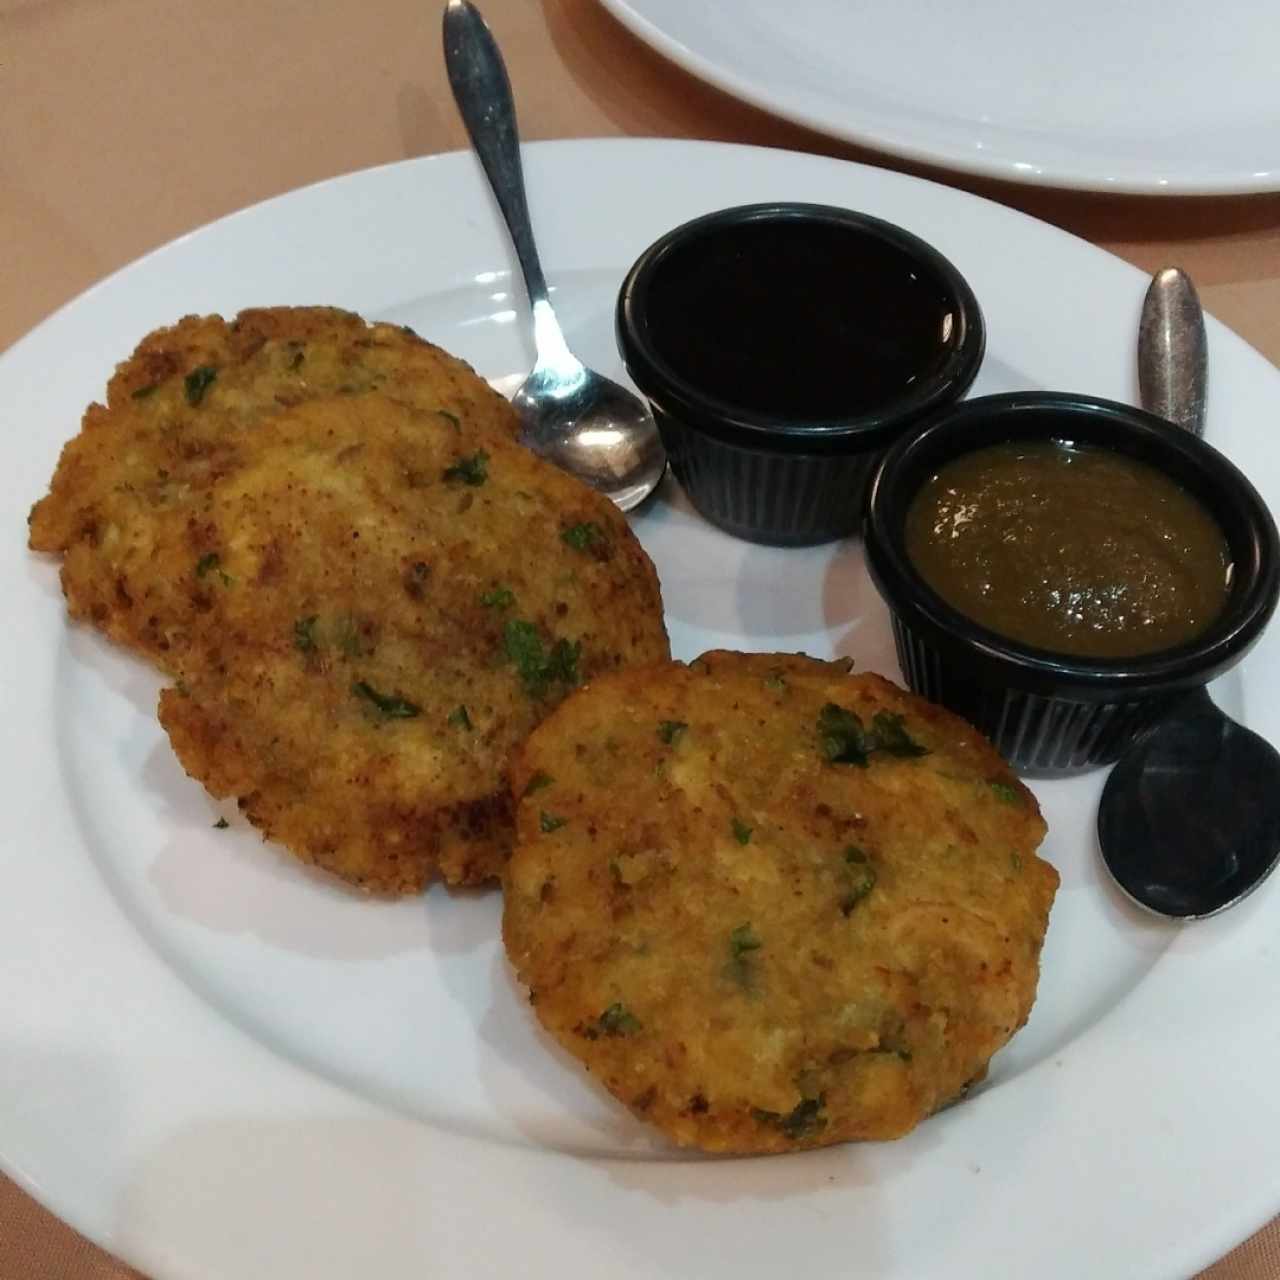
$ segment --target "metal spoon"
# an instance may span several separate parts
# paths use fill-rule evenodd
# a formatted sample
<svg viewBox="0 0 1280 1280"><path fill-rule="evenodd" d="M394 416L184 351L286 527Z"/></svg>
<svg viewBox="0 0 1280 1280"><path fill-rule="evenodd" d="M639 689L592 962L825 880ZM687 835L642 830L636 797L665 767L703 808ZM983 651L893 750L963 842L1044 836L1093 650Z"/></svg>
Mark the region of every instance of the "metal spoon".
<svg viewBox="0 0 1280 1280"><path fill-rule="evenodd" d="M1203 687L1187 694L1116 763L1102 792L1097 825L1103 860L1119 887L1137 904L1160 915L1190 920L1211 916L1241 901L1269 875L1280 860L1280 754L1260 737L1219 711ZM1203 430L1207 361L1203 318L1193 286L1185 273L1169 267L1155 275L1145 300L1139 335L1139 379L1143 406L1200 435Z"/></svg>
<svg viewBox="0 0 1280 1280"><path fill-rule="evenodd" d="M446 68L454 98L511 236L531 303L536 360L534 368L511 401L522 421L522 440L529 448L612 499L624 511L636 506L657 486L665 470L666 456L652 416L642 400L623 387L584 366L569 349L555 315L533 237L523 183L516 119L511 87L501 53L481 15L468 0L449 0L443 16L443 39Z"/></svg>
<svg viewBox="0 0 1280 1280"><path fill-rule="evenodd" d="M1203 436L1207 393L1207 342L1201 304L1191 279L1181 269L1169 267L1154 274L1140 316L1137 359L1141 404L1146 410L1190 431L1198 437Z"/></svg>

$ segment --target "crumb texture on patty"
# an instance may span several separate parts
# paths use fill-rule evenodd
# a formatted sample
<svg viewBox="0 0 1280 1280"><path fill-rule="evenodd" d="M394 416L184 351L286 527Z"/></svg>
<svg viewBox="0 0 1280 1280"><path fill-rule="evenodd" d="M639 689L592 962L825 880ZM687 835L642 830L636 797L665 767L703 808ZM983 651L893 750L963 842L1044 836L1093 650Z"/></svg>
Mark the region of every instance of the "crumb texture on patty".
<svg viewBox="0 0 1280 1280"><path fill-rule="evenodd" d="M338 395L354 404L371 391L440 416L467 440L514 439L518 425L512 408L463 362L398 325L370 324L352 313L322 306L248 309L229 322L220 316L191 316L146 336L110 379L106 404L90 404L79 432L63 449L47 495L35 504L28 522L31 549L62 556L62 584L70 613L144 654L168 672L176 669L204 595L183 571L187 548L176 548L184 563L166 563L189 528L194 542L209 489L251 459L255 429L289 407Z"/></svg>
<svg viewBox="0 0 1280 1280"><path fill-rule="evenodd" d="M653 566L613 504L517 444L512 409L461 362L398 328L319 308L243 313L235 322L192 318L146 339L112 381L107 406L92 406L31 521L32 546L63 554L62 578L70 612L148 657L177 681L161 695L160 718L184 767L216 796L233 796L252 824L302 858L372 892L413 893L435 876L467 885L496 879L512 844L509 756L532 728L578 683L629 662L655 662L670 656Z"/></svg>
<svg viewBox="0 0 1280 1280"><path fill-rule="evenodd" d="M1029 1016L1057 873L1035 854L1046 830L1034 799L986 741L965 722L882 679L799 656L712 652L696 661L616 672L572 695L533 733L516 762L517 846L505 874L504 942L541 1023L621 1100L678 1143L721 1152L772 1152L849 1140L895 1138L962 1093Z"/></svg>

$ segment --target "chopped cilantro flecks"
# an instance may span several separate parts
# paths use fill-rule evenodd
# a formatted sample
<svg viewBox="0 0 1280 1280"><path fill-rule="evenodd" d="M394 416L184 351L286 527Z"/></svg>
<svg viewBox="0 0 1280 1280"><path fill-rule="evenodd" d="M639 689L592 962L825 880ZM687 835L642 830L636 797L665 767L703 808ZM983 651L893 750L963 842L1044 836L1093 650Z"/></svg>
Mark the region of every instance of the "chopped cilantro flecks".
<svg viewBox="0 0 1280 1280"><path fill-rule="evenodd" d="M580 642L570 643L563 638L557 640L553 646L548 661L547 670L550 678L572 685L579 681L577 665L581 650Z"/></svg>
<svg viewBox="0 0 1280 1280"><path fill-rule="evenodd" d="M437 414L446 420L456 433L461 431L461 421L458 415L446 410L440 409L436 409Z"/></svg>
<svg viewBox="0 0 1280 1280"><path fill-rule="evenodd" d="M318 619L317 614L296 620L293 629L294 647L301 652L308 653L315 651L318 646L315 634L315 629Z"/></svg>
<svg viewBox="0 0 1280 1280"><path fill-rule="evenodd" d="M1023 867L1023 860L1020 854L1013 851L1010 855L1010 861L1013 871L1020 872Z"/></svg>
<svg viewBox="0 0 1280 1280"><path fill-rule="evenodd" d="M760 950L764 945L762 940L754 931L750 923L745 923L736 927L730 932L728 940L729 961L725 969L725 975L745 991L749 993L753 991L755 984L754 952Z"/></svg>
<svg viewBox="0 0 1280 1280"><path fill-rule="evenodd" d="M131 394L131 398L137 400L148 398L158 390L160 384L152 383L135 389Z"/></svg>
<svg viewBox="0 0 1280 1280"><path fill-rule="evenodd" d="M776 692L784 692L787 688L787 684L783 676L776 672L768 674L764 681L765 687Z"/></svg>
<svg viewBox="0 0 1280 1280"><path fill-rule="evenodd" d="M623 1036L633 1034L641 1030L643 1024L621 1003L613 1003L596 1019L599 1030L608 1036Z"/></svg>
<svg viewBox="0 0 1280 1280"><path fill-rule="evenodd" d="M452 726L457 726L470 730L473 726L465 705L459 705L447 718L447 723Z"/></svg>
<svg viewBox="0 0 1280 1280"><path fill-rule="evenodd" d="M990 782L990 788L996 797L1003 802L1009 804L1017 804L1019 800L1019 792L1013 785L1000 781Z"/></svg>
<svg viewBox="0 0 1280 1280"><path fill-rule="evenodd" d="M731 826L734 837L739 844L745 846L750 842L752 836L753 828L749 827L736 816L731 819Z"/></svg>
<svg viewBox="0 0 1280 1280"><path fill-rule="evenodd" d="M673 720L660 721L657 732L662 742L669 745L674 745L688 728L687 723Z"/></svg>
<svg viewBox="0 0 1280 1280"><path fill-rule="evenodd" d="M736 927L731 931L729 939L729 946L731 957L734 961L739 961L746 953L761 949L763 945L762 940L755 933L750 923L745 923Z"/></svg>
<svg viewBox="0 0 1280 1280"><path fill-rule="evenodd" d="M200 557L196 564L195 571L197 578L204 579L211 573L216 572L223 585L227 587L231 586L234 580L226 572L221 569L219 555L215 552L210 552Z"/></svg>
<svg viewBox="0 0 1280 1280"><path fill-rule="evenodd" d="M578 684L578 663L581 651L581 642L570 642L562 638L556 640L549 650L535 625L517 618L506 622L504 630L504 649L507 657L516 667L527 694L534 698L544 696L552 682L559 682L570 686Z"/></svg>
<svg viewBox="0 0 1280 1280"><path fill-rule="evenodd" d="M829 702L823 707L818 720L818 729L823 753L829 762L868 767L870 754L877 751L894 757L913 758L928 754L928 750L915 741L906 731L902 715L881 711L873 714L871 728L867 730L858 714Z"/></svg>
<svg viewBox="0 0 1280 1280"><path fill-rule="evenodd" d="M532 623L517 619L509 620L504 629L504 649L507 656L516 666L527 687L539 683L546 658L545 646L537 629Z"/></svg>
<svg viewBox="0 0 1280 1280"><path fill-rule="evenodd" d="M187 403L195 407L200 404L210 386L217 380L217 370L214 366L202 365L192 370L184 379L184 389Z"/></svg>
<svg viewBox="0 0 1280 1280"><path fill-rule="evenodd" d="M784 1118L781 1126L786 1136L795 1139L811 1136L825 1129L827 1121L821 1114L826 1099L821 1097L805 1100L798 1104L789 1115Z"/></svg>
<svg viewBox="0 0 1280 1280"><path fill-rule="evenodd" d="M486 607L500 609L507 609L515 603L515 596L510 590L504 587L498 586L480 596L480 603Z"/></svg>
<svg viewBox="0 0 1280 1280"><path fill-rule="evenodd" d="M351 693L369 703L384 717L390 719L412 718L419 715L421 709L417 705L398 695L385 695L377 691L365 681L356 681L351 686Z"/></svg>
<svg viewBox="0 0 1280 1280"><path fill-rule="evenodd" d="M221 817L213 824L213 828L218 830L227 829L230 825L228 821L225 817Z"/></svg>
<svg viewBox="0 0 1280 1280"><path fill-rule="evenodd" d="M872 719L872 732L874 739L874 748L895 756L911 758L928 754L928 749L922 746L909 736L904 727L903 716L883 711L875 714Z"/></svg>
<svg viewBox="0 0 1280 1280"><path fill-rule="evenodd" d="M753 1117L759 1123L780 1129L786 1137L797 1140L813 1136L825 1129L827 1122L821 1113L825 1104L824 1097L805 1099L786 1115L764 1109L753 1109Z"/></svg>
<svg viewBox="0 0 1280 1280"><path fill-rule="evenodd" d="M473 487L483 485L487 479L487 467L489 456L486 451L480 450L474 454L463 458L444 470L443 477L446 481L456 480Z"/></svg>
<svg viewBox="0 0 1280 1280"><path fill-rule="evenodd" d="M545 811L541 811L539 820L540 828L543 833L551 833L559 829L567 824L568 819L563 817L550 814Z"/></svg>
<svg viewBox="0 0 1280 1280"><path fill-rule="evenodd" d="M861 719L854 713L829 702L823 707L818 719L818 726L823 753L827 760L833 763L844 763L867 767L870 745Z"/></svg>
<svg viewBox="0 0 1280 1280"><path fill-rule="evenodd" d="M573 549L585 552L598 543L604 541L604 533L598 524L591 522L585 522L564 529L561 534L562 540Z"/></svg>
<svg viewBox="0 0 1280 1280"><path fill-rule="evenodd" d="M550 775L542 771L535 773L528 783L523 794L528 796L553 785L554 780Z"/></svg>
<svg viewBox="0 0 1280 1280"><path fill-rule="evenodd" d="M840 904L840 909L845 916L850 915L855 907L869 894L876 884L877 876L864 851L857 846L851 845L845 848L843 855L847 880Z"/></svg>

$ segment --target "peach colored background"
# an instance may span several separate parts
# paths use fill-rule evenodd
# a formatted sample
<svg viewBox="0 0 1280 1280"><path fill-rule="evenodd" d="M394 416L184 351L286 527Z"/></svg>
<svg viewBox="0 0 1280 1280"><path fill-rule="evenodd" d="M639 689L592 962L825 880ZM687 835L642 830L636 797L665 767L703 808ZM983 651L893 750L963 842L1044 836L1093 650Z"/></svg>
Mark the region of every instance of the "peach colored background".
<svg viewBox="0 0 1280 1280"><path fill-rule="evenodd" d="M439 53L439 0L384 0L369 6L349 0L0 0L0 349L105 274L189 229L250 203L318 179L388 161L463 147L467 141L448 94ZM627 34L592 0L479 0L505 52L527 139L606 135L666 136L731 140L863 160L948 181L1057 224L1149 270L1173 263L1193 273L1207 309L1274 360L1280 360L1280 196L1167 200L1055 192L946 175L837 143L745 107L670 66ZM52 1218L12 1183L0 1177L0 1278L119 1280L137 1275ZM1205 1273L1206 1280L1276 1280L1280 1275L1280 1219Z"/></svg>

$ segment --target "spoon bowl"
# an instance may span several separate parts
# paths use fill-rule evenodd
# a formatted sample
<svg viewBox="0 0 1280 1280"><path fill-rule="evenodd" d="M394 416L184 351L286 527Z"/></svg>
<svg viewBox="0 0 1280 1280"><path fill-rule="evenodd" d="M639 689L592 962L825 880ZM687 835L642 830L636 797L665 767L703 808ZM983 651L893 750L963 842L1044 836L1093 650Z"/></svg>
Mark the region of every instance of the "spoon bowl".
<svg viewBox="0 0 1280 1280"><path fill-rule="evenodd" d="M626 388L583 365L570 350L557 319L536 248L524 188L514 104L509 78L498 46L478 10L467 0L449 0L442 19L445 66L455 101L509 231L531 303L536 362L533 370L511 401L522 423L521 440L533 451L592 486L625 511L637 506L660 482L667 462L655 422L645 403Z"/></svg>
<svg viewBox="0 0 1280 1280"><path fill-rule="evenodd" d="M1162 915L1182 919L1206 918L1236 904L1261 884L1280 861L1280 754L1262 738L1225 715L1202 687L1179 700L1168 714L1121 758L1107 780L1099 806L1098 835L1107 868L1121 890L1137 905Z"/></svg>
<svg viewBox="0 0 1280 1280"><path fill-rule="evenodd" d="M539 455L610 497L622 511L630 510L645 499L661 479L667 460L657 430L635 429L635 396L570 356L554 365L539 363L513 396L512 403L522 421L522 441Z"/></svg>

